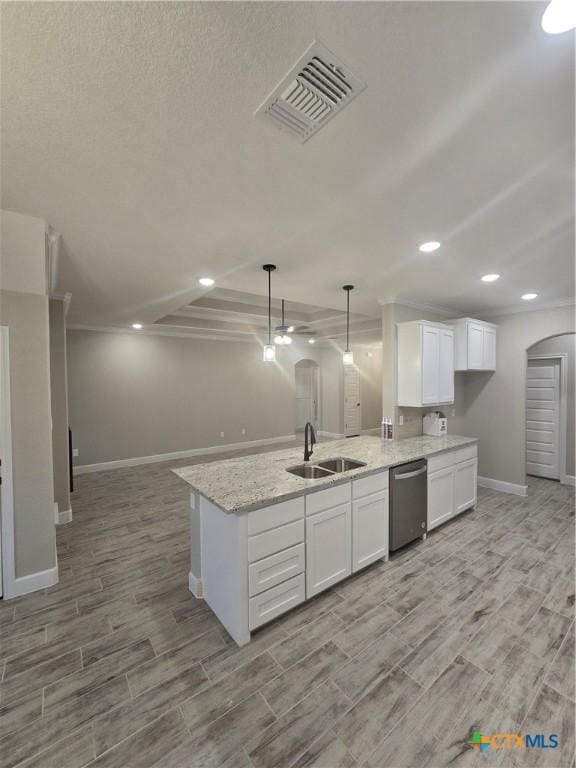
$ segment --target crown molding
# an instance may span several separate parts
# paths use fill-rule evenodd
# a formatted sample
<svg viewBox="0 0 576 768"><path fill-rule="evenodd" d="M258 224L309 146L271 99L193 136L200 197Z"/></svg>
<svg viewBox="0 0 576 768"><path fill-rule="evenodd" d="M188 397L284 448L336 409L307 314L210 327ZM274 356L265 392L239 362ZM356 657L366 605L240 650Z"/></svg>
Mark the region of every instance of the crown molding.
<svg viewBox="0 0 576 768"><path fill-rule="evenodd" d="M436 313L454 319L467 313L437 305L422 303L406 299L395 298L397 299L393 299L379 300L378 303L382 306L393 304L405 306L412 308Z"/></svg>
<svg viewBox="0 0 576 768"><path fill-rule="evenodd" d="M118 334L158 336L168 337L183 338L190 340L205 340L240 343L254 344L260 343L261 339L253 335L252 336L238 337L226 335L219 335L207 333L192 333L163 328L162 326L145 327L140 330L134 330L128 327L113 326L92 324L71 323L67 325L67 330L74 330ZM292 347L297 346L299 340L308 347L307 340L295 337L295 343ZM316 339L316 346L317 348L327 341L324 339Z"/></svg>
<svg viewBox="0 0 576 768"><path fill-rule="evenodd" d="M60 233L55 230L48 224L46 227L46 277L49 296L53 293L57 284L58 277L61 237Z"/></svg>
<svg viewBox="0 0 576 768"><path fill-rule="evenodd" d="M52 292L49 296L50 300L55 300L62 301L64 305L64 316L66 317L68 313L72 297L72 294L69 292Z"/></svg>
<svg viewBox="0 0 576 768"><path fill-rule="evenodd" d="M538 304L524 305L516 305L499 310L485 311L481 312L482 317L496 317L505 315L529 313L557 309L570 306L575 307L576 301L573 297L568 299L560 299Z"/></svg>
<svg viewBox="0 0 576 768"><path fill-rule="evenodd" d="M189 333L178 331L147 327L140 330L135 330L124 327L73 323L66 326L68 330L74 330L96 332L117 334L157 336L184 338L191 340L205 340L222 341L242 343L254 343L255 338L241 338L221 335Z"/></svg>

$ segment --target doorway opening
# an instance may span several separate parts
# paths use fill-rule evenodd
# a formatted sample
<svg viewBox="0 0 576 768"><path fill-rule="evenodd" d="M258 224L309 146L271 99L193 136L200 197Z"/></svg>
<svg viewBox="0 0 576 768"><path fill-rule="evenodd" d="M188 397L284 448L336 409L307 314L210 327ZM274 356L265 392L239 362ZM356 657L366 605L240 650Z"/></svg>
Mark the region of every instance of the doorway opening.
<svg viewBox="0 0 576 768"><path fill-rule="evenodd" d="M302 359L295 364L295 432L303 431L307 422L311 423L316 431L320 428L319 406L320 388L320 368L317 362L310 359Z"/></svg>
<svg viewBox="0 0 576 768"><path fill-rule="evenodd" d="M526 475L560 481L560 483L575 485L574 451L574 346L575 334L564 334L542 340L528 349L526 380Z"/></svg>

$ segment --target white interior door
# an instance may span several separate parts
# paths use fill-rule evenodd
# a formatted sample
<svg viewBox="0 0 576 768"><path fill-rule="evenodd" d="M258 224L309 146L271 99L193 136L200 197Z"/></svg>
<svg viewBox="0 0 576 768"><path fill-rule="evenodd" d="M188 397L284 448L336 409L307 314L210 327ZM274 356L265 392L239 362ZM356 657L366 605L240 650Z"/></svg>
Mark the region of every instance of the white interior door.
<svg viewBox="0 0 576 768"><path fill-rule="evenodd" d="M318 402L319 380L319 369L317 365L309 365L305 366L297 365L295 369L296 409L296 430L303 430L307 422L312 423L315 428L318 428Z"/></svg>
<svg viewBox="0 0 576 768"><path fill-rule="evenodd" d="M345 365L344 370L344 432L346 436L351 436L360 434L361 428L361 410L360 387L360 375L359 368L355 365Z"/></svg>
<svg viewBox="0 0 576 768"><path fill-rule="evenodd" d="M528 474L553 479L560 479L560 360L533 359L528 361L526 403L526 470Z"/></svg>

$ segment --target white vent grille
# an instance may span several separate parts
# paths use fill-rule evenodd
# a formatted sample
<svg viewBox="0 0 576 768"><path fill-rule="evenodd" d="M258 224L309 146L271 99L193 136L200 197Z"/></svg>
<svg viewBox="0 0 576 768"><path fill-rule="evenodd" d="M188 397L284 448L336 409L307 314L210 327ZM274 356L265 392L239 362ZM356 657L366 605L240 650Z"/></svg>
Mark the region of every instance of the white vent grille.
<svg viewBox="0 0 576 768"><path fill-rule="evenodd" d="M366 84L357 77L330 51L315 40L300 59L256 111L256 115L271 121L278 127L304 143L366 88Z"/></svg>

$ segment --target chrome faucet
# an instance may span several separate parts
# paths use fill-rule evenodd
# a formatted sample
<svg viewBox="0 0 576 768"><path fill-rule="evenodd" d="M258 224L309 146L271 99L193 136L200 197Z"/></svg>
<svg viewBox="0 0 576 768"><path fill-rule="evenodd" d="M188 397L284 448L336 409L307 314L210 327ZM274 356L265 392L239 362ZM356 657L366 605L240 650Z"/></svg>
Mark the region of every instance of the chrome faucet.
<svg viewBox="0 0 576 768"><path fill-rule="evenodd" d="M310 422L306 422L304 433L305 438L304 453L304 461L308 462L313 452L313 447L316 443L316 439L315 432L313 426ZM308 437L310 432L310 448Z"/></svg>

